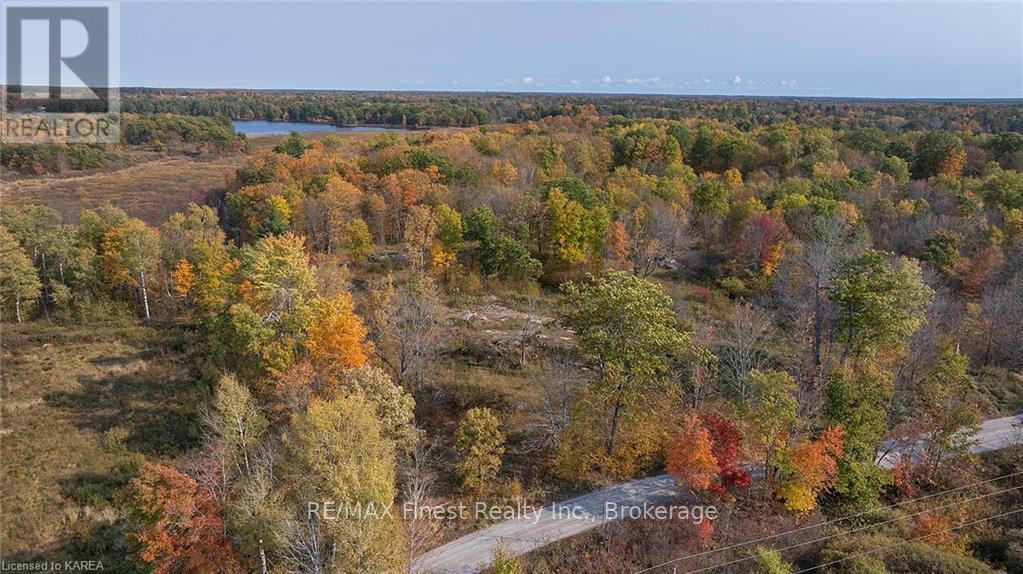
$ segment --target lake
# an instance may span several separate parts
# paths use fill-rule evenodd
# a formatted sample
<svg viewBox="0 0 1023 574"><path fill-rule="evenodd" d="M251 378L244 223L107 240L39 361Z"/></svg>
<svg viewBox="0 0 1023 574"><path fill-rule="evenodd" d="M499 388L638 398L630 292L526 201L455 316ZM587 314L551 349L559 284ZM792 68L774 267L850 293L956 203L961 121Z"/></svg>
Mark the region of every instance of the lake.
<svg viewBox="0 0 1023 574"><path fill-rule="evenodd" d="M338 131L361 132L380 132L401 129L395 128L368 126L359 126L343 127L325 123L257 120L241 120L232 122L236 132L251 136L274 135L283 135L295 130L302 133L309 132L329 132Z"/></svg>

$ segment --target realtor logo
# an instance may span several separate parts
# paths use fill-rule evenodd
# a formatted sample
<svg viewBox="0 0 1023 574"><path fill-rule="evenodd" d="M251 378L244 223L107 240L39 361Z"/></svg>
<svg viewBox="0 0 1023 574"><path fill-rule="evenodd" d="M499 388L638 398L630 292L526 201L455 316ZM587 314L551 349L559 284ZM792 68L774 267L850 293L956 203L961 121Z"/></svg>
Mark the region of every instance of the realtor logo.
<svg viewBox="0 0 1023 574"><path fill-rule="evenodd" d="M10 2L4 6L4 60L6 73L3 103L3 142L8 143L116 143L120 138L117 54L118 8L116 4L91 2L54 5L21 5Z"/></svg>

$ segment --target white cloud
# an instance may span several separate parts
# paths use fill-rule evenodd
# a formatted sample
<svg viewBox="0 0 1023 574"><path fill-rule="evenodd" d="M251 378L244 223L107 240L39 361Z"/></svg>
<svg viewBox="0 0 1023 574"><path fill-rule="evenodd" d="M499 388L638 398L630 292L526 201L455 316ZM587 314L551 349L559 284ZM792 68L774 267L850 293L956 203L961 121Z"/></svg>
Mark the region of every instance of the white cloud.
<svg viewBox="0 0 1023 574"><path fill-rule="evenodd" d="M610 76L604 75L606 76L601 77L599 81L602 83L609 83L613 80Z"/></svg>
<svg viewBox="0 0 1023 574"><path fill-rule="evenodd" d="M735 85L738 85L742 83L742 78L737 75L732 78L731 83Z"/></svg>
<svg viewBox="0 0 1023 574"><path fill-rule="evenodd" d="M661 77L651 77L649 78L626 78L622 80L623 83L629 85L655 85L661 83Z"/></svg>
<svg viewBox="0 0 1023 574"><path fill-rule="evenodd" d="M523 84L527 84L527 85L535 83L536 80L533 77L527 76L521 79Z"/></svg>

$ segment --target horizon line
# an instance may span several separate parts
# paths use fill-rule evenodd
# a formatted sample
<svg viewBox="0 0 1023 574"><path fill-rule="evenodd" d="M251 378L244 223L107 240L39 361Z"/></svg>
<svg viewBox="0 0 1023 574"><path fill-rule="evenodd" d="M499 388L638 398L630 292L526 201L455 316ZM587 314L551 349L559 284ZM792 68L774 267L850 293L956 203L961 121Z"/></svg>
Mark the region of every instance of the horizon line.
<svg viewBox="0 0 1023 574"><path fill-rule="evenodd" d="M332 88L303 88L285 87L263 88L239 87L178 87L137 85L135 86L121 86L119 90L152 90L185 91L287 92L302 93L345 93L408 94L473 95L532 96L632 97L667 98L757 99L791 99L887 101L927 101L986 102L1010 102L1023 101L1023 90L1019 96L884 96L838 95L782 94L741 94L695 93L633 92L543 91L518 91L477 89L457 90L438 89Z"/></svg>

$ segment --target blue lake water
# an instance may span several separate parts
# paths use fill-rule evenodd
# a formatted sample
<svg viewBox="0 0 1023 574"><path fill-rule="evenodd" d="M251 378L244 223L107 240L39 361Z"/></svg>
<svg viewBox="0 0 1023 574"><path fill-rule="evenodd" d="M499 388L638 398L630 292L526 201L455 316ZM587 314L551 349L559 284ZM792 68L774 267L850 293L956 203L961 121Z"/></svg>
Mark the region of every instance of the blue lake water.
<svg viewBox="0 0 1023 574"><path fill-rule="evenodd" d="M339 131L362 132L377 132L388 131L400 128L393 128L370 126L362 126L342 127L325 123L257 120L242 120L232 122L236 132L252 136L269 135L280 135L287 134L293 131L304 132L326 132Z"/></svg>

